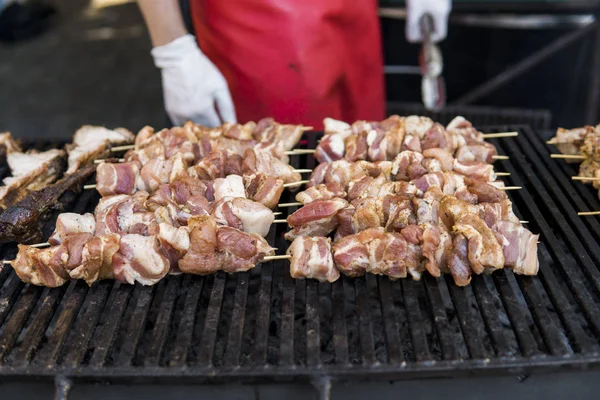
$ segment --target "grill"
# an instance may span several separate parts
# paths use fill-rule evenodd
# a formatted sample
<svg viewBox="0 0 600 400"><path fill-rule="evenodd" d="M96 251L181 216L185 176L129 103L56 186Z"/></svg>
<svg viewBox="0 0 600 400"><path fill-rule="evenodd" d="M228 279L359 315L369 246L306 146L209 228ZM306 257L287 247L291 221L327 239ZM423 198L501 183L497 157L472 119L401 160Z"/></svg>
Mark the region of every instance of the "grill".
<svg viewBox="0 0 600 400"><path fill-rule="evenodd" d="M451 279L426 277L421 281L403 280L395 281L372 275L356 279L342 278L333 284L291 279L287 261L269 262L246 273L204 276L169 276L154 287L130 286L105 280L89 288L82 282L73 282L55 290L22 284L9 267L0 271L0 379L4 381L66 377L79 381L187 383L224 382L271 382L294 381L317 382L326 392L329 380L380 380L485 375L521 375L535 372L591 369L599 365L600 317L600 245L600 224L596 218L577 218L577 210L600 209L600 204L591 188L570 182L573 167L548 157L549 150L530 128L519 126L498 126L497 131L519 130L519 137L492 141L510 160L497 162L498 168L512 173L506 183L524 188L511 194L517 216L530 222L530 230L541 233L539 276L519 277L504 269L489 276L475 276L470 287L456 288ZM93 208L98 196L91 191L81 196L74 208L77 213ZM269 242L282 250L287 247L282 235L286 227L280 225L269 233ZM296 157L295 166L315 166L312 157ZM16 249L12 245L1 248L3 257L12 258ZM314 137L308 140L307 146L314 147Z"/></svg>

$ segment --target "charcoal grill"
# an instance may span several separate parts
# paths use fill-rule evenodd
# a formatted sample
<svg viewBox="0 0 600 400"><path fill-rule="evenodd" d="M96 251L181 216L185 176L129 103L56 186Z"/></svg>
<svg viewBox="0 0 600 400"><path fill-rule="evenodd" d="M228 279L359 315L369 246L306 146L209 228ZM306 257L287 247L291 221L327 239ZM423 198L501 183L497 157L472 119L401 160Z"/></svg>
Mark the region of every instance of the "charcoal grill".
<svg viewBox="0 0 600 400"><path fill-rule="evenodd" d="M516 214L542 235L539 247L540 271L537 277L516 276L507 270L473 278L472 285L459 289L449 278L395 281L371 275L356 279L342 278L331 285L309 280L292 280L287 261L269 262L246 273L199 276L169 276L154 287L132 286L103 280L89 289L83 282L73 282L55 290L22 284L9 267L0 271L0 382L68 378L76 382L226 383L231 382L321 382L325 392L331 381L395 380L486 375L525 375L534 373L592 369L599 367L600 317L600 222L595 218L579 218L576 211L600 208L600 203L591 188L571 181L571 165L548 157L550 148L527 126L499 126L486 132L519 130L519 137L492 141L510 160L497 162L497 168L511 173L506 183L524 188L510 193ZM76 213L92 209L98 198L94 191L84 192L75 207ZM282 236L285 226L279 225L270 232L268 240L282 251L287 246ZM311 156L294 157L295 166L315 166ZM5 246L0 249L4 258L13 258L15 246ZM315 148L315 137L310 137L305 145ZM293 201L288 193L281 201Z"/></svg>

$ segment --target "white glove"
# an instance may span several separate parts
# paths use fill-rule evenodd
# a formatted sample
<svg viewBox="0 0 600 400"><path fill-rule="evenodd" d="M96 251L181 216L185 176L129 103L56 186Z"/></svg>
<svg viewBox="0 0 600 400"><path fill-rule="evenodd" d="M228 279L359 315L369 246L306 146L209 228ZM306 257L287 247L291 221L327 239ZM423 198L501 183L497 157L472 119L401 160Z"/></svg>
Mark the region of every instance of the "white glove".
<svg viewBox="0 0 600 400"><path fill-rule="evenodd" d="M162 82L165 108L174 125L182 125L189 120L199 124L211 127L217 126L224 122L236 122L235 110L226 80L216 67L197 46L195 39L192 35L185 35L165 45L153 48L151 52L156 66L162 70Z"/></svg>
<svg viewBox="0 0 600 400"><path fill-rule="evenodd" d="M426 14L430 14L433 19L434 29L431 36L432 41L436 43L442 40L446 37L447 33L448 16L451 9L451 0L407 0L406 3L407 8L406 35L408 41L412 43L418 42L422 42L424 39L422 34L420 22L422 17Z"/></svg>

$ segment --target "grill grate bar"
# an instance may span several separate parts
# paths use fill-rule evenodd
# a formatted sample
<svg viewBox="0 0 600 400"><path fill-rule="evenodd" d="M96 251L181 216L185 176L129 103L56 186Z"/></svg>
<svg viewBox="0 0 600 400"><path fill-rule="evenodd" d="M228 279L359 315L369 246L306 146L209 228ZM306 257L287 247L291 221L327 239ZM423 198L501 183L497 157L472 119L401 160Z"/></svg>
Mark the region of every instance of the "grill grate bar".
<svg viewBox="0 0 600 400"><path fill-rule="evenodd" d="M84 283L80 281L73 281L65 294L66 301L63 300L63 308L58 317L53 331L43 349L40 350L33 360L36 365L51 365L57 362L60 355L61 349L71 330L71 327L78 313L88 291L88 286Z"/></svg>
<svg viewBox="0 0 600 400"><path fill-rule="evenodd" d="M162 353L168 336L170 325L177 296L177 292L181 282L183 275L169 277L163 300L160 309L152 334L152 340L149 348L146 354L145 363L147 365L158 365Z"/></svg>
<svg viewBox="0 0 600 400"><path fill-rule="evenodd" d="M196 319L196 312L205 279L204 277L193 276L190 283L185 301L184 308L180 324L179 324L177 337L175 341L175 345L170 360L169 365L174 366L179 366L184 365L187 358L188 350L192 341L193 332Z"/></svg>
<svg viewBox="0 0 600 400"><path fill-rule="evenodd" d="M458 357L459 353L456 345L462 342L462 337L453 333L450 323L448 319L447 313L440 290L440 285L444 284L443 279L436 279L429 275L425 275L423 280L428 297L429 306L432 317L432 320L438 336L442 352L443 359L454 359Z"/></svg>
<svg viewBox="0 0 600 400"><path fill-rule="evenodd" d="M258 307L254 332L254 348L251 357L252 363L262 365L266 364L267 354L267 345L269 333L270 312L271 304L271 293L273 277L273 262L268 262L262 266L261 275L261 281L258 296Z"/></svg>
<svg viewBox="0 0 600 400"><path fill-rule="evenodd" d="M540 353L537 342L534 337L529 326L529 320L519 306L519 302L512 288L509 283L505 271L500 271L493 274L492 276L514 331L520 346L522 355L528 357Z"/></svg>
<svg viewBox="0 0 600 400"><path fill-rule="evenodd" d="M22 343L15 352L14 358L23 363L28 363L31 359L32 355L39 345L50 322L54 314L56 305L60 300L65 291L64 287L49 290L45 290L48 292L46 296L42 296L43 300L38 312L32 324L27 331Z"/></svg>
<svg viewBox="0 0 600 400"><path fill-rule="evenodd" d="M237 277L237 281L235 293L235 301L231 319L232 323L229 331L229 335L227 343L225 359L224 365L229 366L234 366L239 364L240 360L240 354L245 315L248 292L249 273L240 273Z"/></svg>
<svg viewBox="0 0 600 400"><path fill-rule="evenodd" d="M64 361L65 365L73 368L80 364L85 354L94 329L97 324L111 288L114 282L107 281L103 281L92 287L88 296L90 300L86 310L83 316L79 321L79 325L73 336L73 340Z"/></svg>
<svg viewBox="0 0 600 400"><path fill-rule="evenodd" d="M204 323L204 327L198 358L198 364L208 366L212 365L218 324L220 316L226 277L223 272L219 272L215 276L211 293L210 300Z"/></svg>
<svg viewBox="0 0 600 400"><path fill-rule="evenodd" d="M279 361L280 365L292 365L294 362L294 319L295 315L294 311L295 299L295 280L290 276L289 265L285 266L283 280L283 294L281 312L281 325Z"/></svg>
<svg viewBox="0 0 600 400"><path fill-rule="evenodd" d="M320 356L320 331L319 308L319 303L318 282L310 279L306 284L306 323L307 353L307 365L312 366L316 366L321 363Z"/></svg>
<svg viewBox="0 0 600 400"><path fill-rule="evenodd" d="M473 296L469 286L463 287L457 287L450 276L446 276L447 283L449 287L449 291L456 310L461 330L465 339L466 345L471 358L488 358L489 354L481 340L485 335L482 329L482 325L476 317L472 309L474 305L471 300ZM473 280L482 278L475 276Z"/></svg>
<svg viewBox="0 0 600 400"><path fill-rule="evenodd" d="M92 341L92 347L94 350L90 361L90 365L97 367L104 365L107 359L108 354L116 339L118 330L121 325L123 314L128 304L130 296L132 292L132 287L128 285L122 285L116 282L113 286L113 291L116 291L115 299L109 308L105 310L105 314L108 314L106 321L101 327L97 336Z"/></svg>
<svg viewBox="0 0 600 400"><path fill-rule="evenodd" d="M138 344L143 333L143 328L145 326L155 287L153 286L141 286L137 285L134 290L139 294L135 308L125 330L126 334L124 341L120 349L119 355L116 364L119 365L130 365L135 355Z"/></svg>
<svg viewBox="0 0 600 400"><path fill-rule="evenodd" d="M412 341L414 355L417 361L431 360L432 359L427 341L426 334L415 287L418 283L414 281L401 280L401 285L403 297L403 301L405 309Z"/></svg>
<svg viewBox="0 0 600 400"><path fill-rule="evenodd" d="M374 345L372 328L366 286L366 277L363 277L355 279L355 289L357 300L358 323L361 348L361 356L363 364L371 364L375 362Z"/></svg>
<svg viewBox="0 0 600 400"><path fill-rule="evenodd" d="M398 364L405 359L402 355L400 346L399 327L394 308L394 302L389 278L381 276L378 276L378 284L380 296L380 304L383 317L384 330L388 357L388 362L392 364ZM334 314L336 313L335 306L336 301L343 301L343 299L336 299L334 296Z"/></svg>
<svg viewBox="0 0 600 400"><path fill-rule="evenodd" d="M22 282L14 272L7 279L8 283L7 283L1 288L0 295L0 328L8 315L24 286Z"/></svg>
<svg viewBox="0 0 600 400"><path fill-rule="evenodd" d="M495 306L494 301L483 277L478 277L472 281L473 291L483 318L487 328L487 331L495 346L497 356L504 357L515 356L515 352L511 348L498 316L498 311Z"/></svg>
<svg viewBox="0 0 600 400"><path fill-rule="evenodd" d="M0 362L4 360L6 356L10 353L19 335L20 329L21 331L41 294L42 290L40 287L28 286L19 300L11 316L5 326L0 339Z"/></svg>

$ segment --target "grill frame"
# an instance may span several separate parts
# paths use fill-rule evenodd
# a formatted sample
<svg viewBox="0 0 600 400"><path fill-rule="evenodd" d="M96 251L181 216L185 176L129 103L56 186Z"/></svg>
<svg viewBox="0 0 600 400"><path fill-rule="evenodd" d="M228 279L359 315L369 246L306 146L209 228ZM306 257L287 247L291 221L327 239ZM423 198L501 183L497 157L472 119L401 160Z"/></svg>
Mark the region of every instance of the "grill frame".
<svg viewBox="0 0 600 400"><path fill-rule="evenodd" d="M498 271L490 277L476 277L468 288L456 288L450 279L425 277L421 282L402 280L394 282L382 277L369 276L355 280L344 277L332 285L291 279L287 262L270 262L249 272L228 277L223 273L205 277L172 276L153 287L132 286L103 281L88 289L83 282L72 282L56 290L23 285L8 267L0 271L0 381L52 379L62 375L80 381L191 383L318 381L331 379L343 381L417 379L499 375L523 375L535 373L597 369L600 365L600 259L600 224L595 218L583 219L575 215L577 210L600 206L589 186L571 182L573 167L547 156L550 150L532 130L523 126L498 126L485 132L519 130L522 134L517 138L491 141L512 159L498 162L498 167L511 173L508 184L523 186L524 190L510 193L517 215L531 221L530 230L542 233L540 248L540 274L536 277L516 277L509 271ZM268 240L281 250L286 247L280 231L271 230ZM75 207L75 212L83 212L96 195L86 193ZM294 166L315 166L312 156L293 157ZM2 258L12 258L14 247L1 247ZM306 146L314 146L315 137L311 137Z"/></svg>

